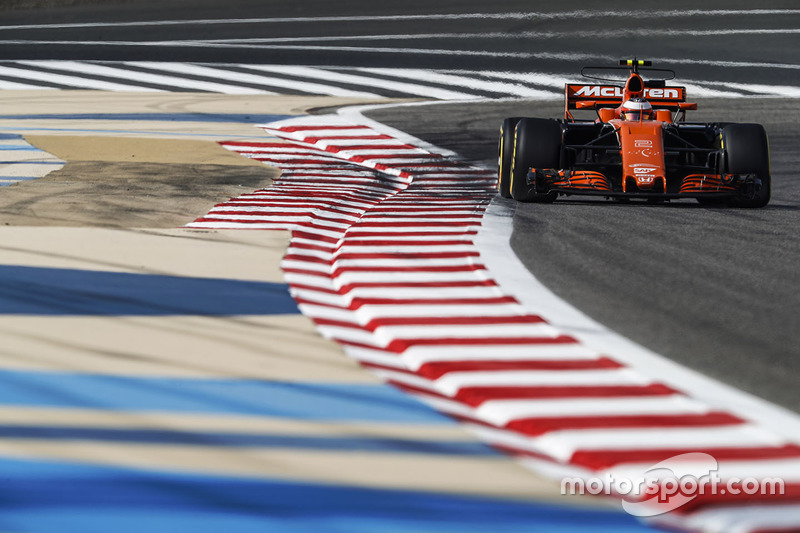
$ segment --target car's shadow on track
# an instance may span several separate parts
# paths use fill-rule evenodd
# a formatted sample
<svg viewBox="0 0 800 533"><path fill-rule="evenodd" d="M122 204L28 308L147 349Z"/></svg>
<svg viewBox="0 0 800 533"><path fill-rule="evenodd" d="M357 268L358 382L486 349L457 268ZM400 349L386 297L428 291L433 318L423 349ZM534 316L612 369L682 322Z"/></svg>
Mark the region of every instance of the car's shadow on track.
<svg viewBox="0 0 800 533"><path fill-rule="evenodd" d="M496 197L494 201L512 209L517 206L529 205L534 208L548 206L588 206L595 207L604 206L610 208L616 207L633 208L659 208L678 209L716 211L752 211L756 212L773 211L800 211L800 205L771 203L763 208L754 209L723 205L704 205L694 202L685 200L673 201L657 201L638 199L627 199L623 201L619 201L594 198L560 198L551 204L538 204L530 202L516 202L510 199L503 199Z"/></svg>

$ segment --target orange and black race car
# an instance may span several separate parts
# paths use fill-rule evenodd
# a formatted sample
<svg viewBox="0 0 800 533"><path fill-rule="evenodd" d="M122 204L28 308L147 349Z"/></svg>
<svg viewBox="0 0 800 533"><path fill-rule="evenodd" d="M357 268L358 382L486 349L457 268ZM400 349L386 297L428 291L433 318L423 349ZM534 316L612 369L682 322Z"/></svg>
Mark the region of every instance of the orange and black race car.
<svg viewBox="0 0 800 533"><path fill-rule="evenodd" d="M666 82L676 76L673 70L651 68L650 61L622 60L616 67L583 67L581 74L585 77L606 82L614 81L596 75L599 70L629 70L625 84L566 84L564 120L516 117L504 119L500 130L498 188L501 196L525 202L552 202L560 195L594 195L617 199L642 198L658 201L692 197L704 204L725 204L743 207L764 207L770 200L770 170L768 140L763 125L747 123L695 123L686 121L686 111L697 109L697 104L687 103L685 87L668 86ZM575 119L574 110L594 110L597 118ZM643 79L641 73L657 73L657 79Z"/></svg>

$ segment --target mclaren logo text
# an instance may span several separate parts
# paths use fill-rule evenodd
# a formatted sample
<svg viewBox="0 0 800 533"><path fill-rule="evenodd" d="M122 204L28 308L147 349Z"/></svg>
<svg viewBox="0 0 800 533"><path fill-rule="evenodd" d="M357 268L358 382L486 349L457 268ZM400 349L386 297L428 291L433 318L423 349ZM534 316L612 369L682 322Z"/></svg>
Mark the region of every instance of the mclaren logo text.
<svg viewBox="0 0 800 533"><path fill-rule="evenodd" d="M592 86L583 86L573 93L577 97L596 98L600 97L613 98L623 98L623 90L621 87L609 86L603 86L596 85ZM644 97L650 99L681 99L681 94L680 89L674 88L645 88Z"/></svg>

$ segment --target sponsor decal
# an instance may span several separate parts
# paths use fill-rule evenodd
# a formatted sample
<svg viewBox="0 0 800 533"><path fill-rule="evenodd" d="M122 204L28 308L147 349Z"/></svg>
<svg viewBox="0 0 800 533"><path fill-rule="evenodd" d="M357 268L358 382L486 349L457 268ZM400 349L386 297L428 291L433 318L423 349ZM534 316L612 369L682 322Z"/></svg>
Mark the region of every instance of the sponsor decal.
<svg viewBox="0 0 800 533"><path fill-rule="evenodd" d="M623 88L615 86L586 85L575 88L579 86L569 86L573 91L573 97L592 98L617 98L621 99L623 96ZM677 100L682 99L682 88L645 88L644 93L644 97L648 99L654 99Z"/></svg>
<svg viewBox="0 0 800 533"><path fill-rule="evenodd" d="M644 175L648 175L654 173L658 168L654 166L639 164L635 164L633 169L634 173L638 176Z"/></svg>
<svg viewBox="0 0 800 533"><path fill-rule="evenodd" d="M645 88L644 94L646 98L661 99L676 99L680 98L679 91L678 89L664 88Z"/></svg>
<svg viewBox="0 0 800 533"><path fill-rule="evenodd" d="M655 179L654 174L658 169L658 167L648 165L644 164L634 164L633 167L633 171L636 179L639 184L647 184L654 183Z"/></svg>
<svg viewBox="0 0 800 533"><path fill-rule="evenodd" d="M648 158L653 155L653 141L649 139L635 139L634 142L634 146L636 149L634 153L640 154L642 156Z"/></svg>

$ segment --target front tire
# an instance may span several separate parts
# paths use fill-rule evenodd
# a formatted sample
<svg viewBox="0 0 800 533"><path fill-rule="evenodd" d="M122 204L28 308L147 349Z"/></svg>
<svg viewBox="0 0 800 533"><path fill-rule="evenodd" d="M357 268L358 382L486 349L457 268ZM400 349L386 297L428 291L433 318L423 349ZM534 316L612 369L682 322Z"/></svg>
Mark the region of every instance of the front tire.
<svg viewBox="0 0 800 533"><path fill-rule="evenodd" d="M725 152L726 170L728 174L745 175L753 176L754 181L744 185L740 193L740 197L735 199L731 204L739 207L758 208L766 206L770 200L771 192L771 183L768 138L763 126L756 124L731 124L724 127L722 131L723 147Z"/></svg>
<svg viewBox="0 0 800 533"><path fill-rule="evenodd" d="M511 177L511 167L513 159L514 141L515 128L521 117L513 117L504 119L501 125L498 147L498 182L497 186L500 196L504 198L512 198L510 187Z"/></svg>
<svg viewBox="0 0 800 533"><path fill-rule="evenodd" d="M517 201L528 202L553 202L558 196L557 192L537 190L536 184L528 184L527 177L530 168L543 169L557 169L560 165L560 156L562 136L561 124L553 120L533 118L523 118L516 124L510 187L511 196Z"/></svg>

